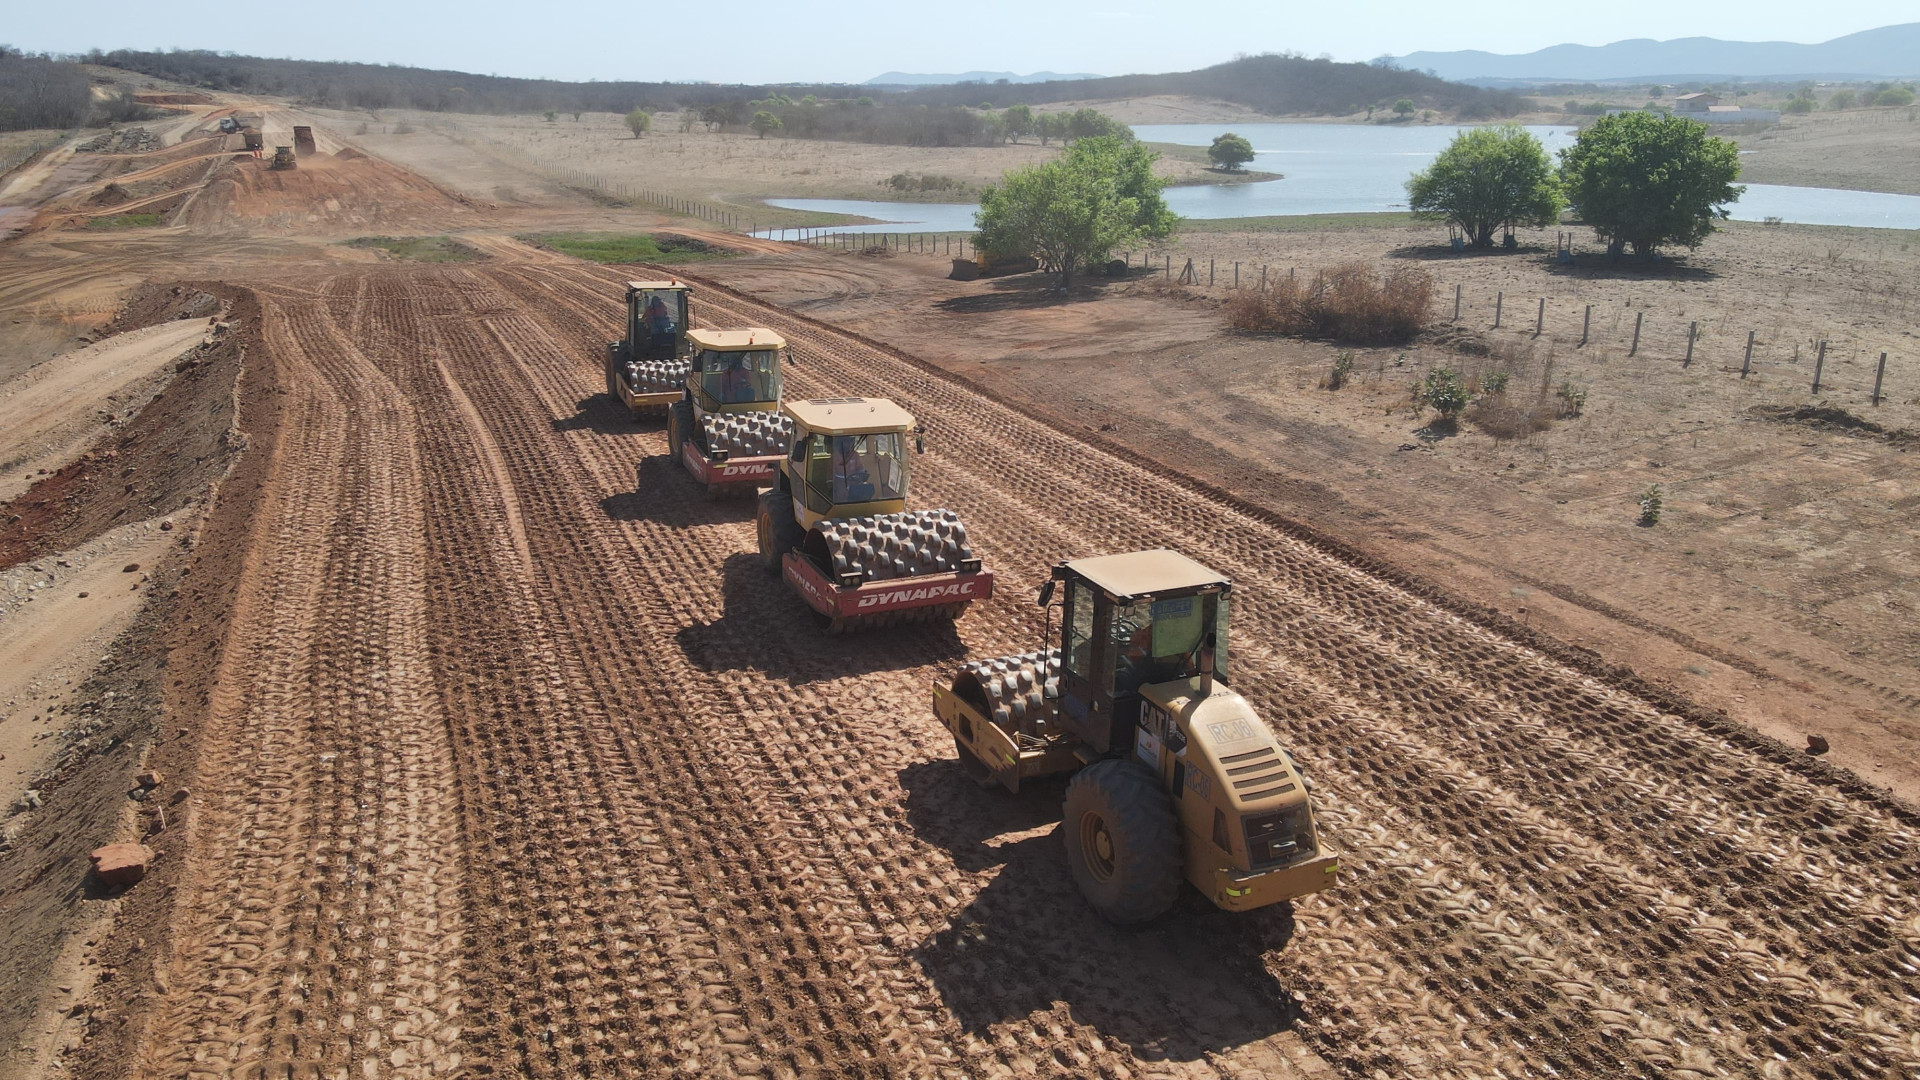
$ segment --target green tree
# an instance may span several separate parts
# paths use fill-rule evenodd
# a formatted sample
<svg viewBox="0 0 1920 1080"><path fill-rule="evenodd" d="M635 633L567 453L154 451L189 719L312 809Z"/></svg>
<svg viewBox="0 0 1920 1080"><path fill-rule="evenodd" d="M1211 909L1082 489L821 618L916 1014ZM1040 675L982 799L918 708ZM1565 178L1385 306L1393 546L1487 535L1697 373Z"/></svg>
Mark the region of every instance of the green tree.
<svg viewBox="0 0 1920 1080"><path fill-rule="evenodd" d="M1881 90L1876 96L1873 103L1878 106L1907 106L1915 103L1916 97L1914 90L1903 86Z"/></svg>
<svg viewBox="0 0 1920 1080"><path fill-rule="evenodd" d="M1081 108L1066 118L1066 129L1063 134L1064 138L1075 141L1082 139L1104 137L1132 138L1131 129L1090 108Z"/></svg>
<svg viewBox="0 0 1920 1080"><path fill-rule="evenodd" d="M1551 162L1538 139L1517 125L1474 128L1461 132L1428 168L1415 174L1406 182L1410 209L1420 217L1459 225L1475 248L1491 248L1496 230L1516 225L1545 226L1555 221L1564 206Z"/></svg>
<svg viewBox="0 0 1920 1080"><path fill-rule="evenodd" d="M636 139L651 130L652 118L650 114L642 108L635 107L624 118L624 123L630 130Z"/></svg>
<svg viewBox="0 0 1920 1080"><path fill-rule="evenodd" d="M1574 145L1560 152L1562 184L1573 209L1608 243L1610 254L1617 255L1629 245L1637 256L1650 256L1663 244L1680 244L1693 249L1715 230L1715 222L1728 216L1723 204L1737 200L1745 189L1735 184L1740 168L1734 143L1709 136L1705 124L1681 117L1632 112L1600 117L1580 132Z"/></svg>
<svg viewBox="0 0 1920 1080"><path fill-rule="evenodd" d="M1022 103L1010 106L1002 115L1007 134L1016 144L1020 137L1034 133L1034 115L1029 105Z"/></svg>
<svg viewBox="0 0 1920 1080"><path fill-rule="evenodd" d="M1230 172L1254 160L1255 154L1250 142L1246 138L1234 133L1224 133L1214 139L1208 151L1208 156L1214 165Z"/></svg>
<svg viewBox="0 0 1920 1080"><path fill-rule="evenodd" d="M750 122L750 127L762 140L771 132L781 131L784 126L780 118L771 112L763 110L755 113Z"/></svg>
<svg viewBox="0 0 1920 1080"><path fill-rule="evenodd" d="M1785 104L1783 111L1789 114L1807 114L1814 111L1815 102L1811 98L1803 97L1795 97Z"/></svg>
<svg viewBox="0 0 1920 1080"><path fill-rule="evenodd" d="M1034 133L1040 137L1043 146L1047 145L1050 140L1058 138L1062 139L1066 138L1066 117L1061 114L1042 114L1035 117Z"/></svg>
<svg viewBox="0 0 1920 1080"><path fill-rule="evenodd" d="M1059 274L1062 290L1070 286L1075 271L1106 261L1116 247L1170 234L1177 218L1166 206L1161 194L1166 182L1152 173L1159 155L1132 141L1108 135L1079 139L1057 160L1008 172L999 183L984 189L976 216L977 244L981 251L1002 254L1032 254L1046 271Z"/></svg>
<svg viewBox="0 0 1920 1080"><path fill-rule="evenodd" d="M550 109L543 112L543 117L547 122L552 123L557 121L558 111Z"/></svg>
<svg viewBox="0 0 1920 1080"><path fill-rule="evenodd" d="M1847 110L1856 107L1857 97L1854 91L1844 89L1835 92L1829 98L1827 104L1828 109L1835 111Z"/></svg>
<svg viewBox="0 0 1920 1080"><path fill-rule="evenodd" d="M1395 101L1392 107L1395 114L1403 118L1409 117L1414 112L1416 107L1413 101L1407 98L1402 98Z"/></svg>

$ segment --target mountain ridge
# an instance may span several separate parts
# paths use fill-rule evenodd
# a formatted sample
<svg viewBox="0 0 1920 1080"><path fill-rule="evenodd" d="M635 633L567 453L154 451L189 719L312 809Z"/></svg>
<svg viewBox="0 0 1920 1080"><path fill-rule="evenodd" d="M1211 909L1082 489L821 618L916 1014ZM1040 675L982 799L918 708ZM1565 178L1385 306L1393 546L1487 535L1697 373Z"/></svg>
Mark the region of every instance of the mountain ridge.
<svg viewBox="0 0 1920 1080"><path fill-rule="evenodd" d="M1097 74L1083 73L1066 74L1044 71L1023 75L1005 71L973 71L955 74L913 73L890 71L865 81L862 85L873 86L909 86L946 85L971 82L994 83L1004 78L1009 84L1041 83L1051 81L1070 81L1099 78Z"/></svg>
<svg viewBox="0 0 1920 1080"><path fill-rule="evenodd" d="M1630 39L1599 46L1562 44L1523 54L1497 54L1476 50L1414 52L1393 60L1406 69L1432 72L1442 78L1456 81L1472 79L1586 81L1668 77L1715 78L1815 77L1819 76L1892 77L1920 75L1920 22L1874 28L1812 45L1789 42L1746 42L1700 37L1666 40Z"/></svg>

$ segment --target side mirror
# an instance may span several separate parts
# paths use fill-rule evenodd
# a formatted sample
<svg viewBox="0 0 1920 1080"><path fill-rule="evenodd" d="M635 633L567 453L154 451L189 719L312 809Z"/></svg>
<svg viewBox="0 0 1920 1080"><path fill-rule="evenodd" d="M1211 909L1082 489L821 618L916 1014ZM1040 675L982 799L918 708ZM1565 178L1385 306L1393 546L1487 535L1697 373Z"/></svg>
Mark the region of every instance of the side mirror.
<svg viewBox="0 0 1920 1080"><path fill-rule="evenodd" d="M1039 590L1036 603L1043 608L1048 607L1055 592L1056 580L1050 579L1043 583Z"/></svg>

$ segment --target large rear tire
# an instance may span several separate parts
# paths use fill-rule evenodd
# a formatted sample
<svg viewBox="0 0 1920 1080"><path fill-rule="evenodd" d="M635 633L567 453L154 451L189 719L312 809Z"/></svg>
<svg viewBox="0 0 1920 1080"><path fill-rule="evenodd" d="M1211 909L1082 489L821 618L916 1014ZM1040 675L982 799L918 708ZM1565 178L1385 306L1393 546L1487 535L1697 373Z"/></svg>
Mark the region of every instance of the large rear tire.
<svg viewBox="0 0 1920 1080"><path fill-rule="evenodd" d="M670 457L676 462L683 462L682 446L692 430L693 419L691 405L683 400L674 403L668 408L667 427L667 443Z"/></svg>
<svg viewBox="0 0 1920 1080"><path fill-rule="evenodd" d="M783 555L801 545L802 532L793 514L792 495L778 490L770 490L760 494L756 525L759 552L762 563L770 572L780 573Z"/></svg>
<svg viewBox="0 0 1920 1080"><path fill-rule="evenodd" d="M1146 767L1134 761L1111 759L1092 764L1075 775L1064 798L1063 831L1071 873L1082 894L1103 917L1121 926L1145 922L1165 913L1176 900L1181 878L1181 851L1176 817L1169 797Z"/></svg>

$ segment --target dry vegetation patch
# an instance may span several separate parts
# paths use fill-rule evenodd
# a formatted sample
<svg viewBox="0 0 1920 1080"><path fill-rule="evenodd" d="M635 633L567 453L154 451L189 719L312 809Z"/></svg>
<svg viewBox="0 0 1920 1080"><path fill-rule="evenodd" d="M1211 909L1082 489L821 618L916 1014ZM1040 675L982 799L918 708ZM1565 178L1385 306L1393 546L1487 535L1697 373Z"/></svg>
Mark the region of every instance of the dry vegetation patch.
<svg viewBox="0 0 1920 1080"><path fill-rule="evenodd" d="M1375 345L1409 343L1429 320L1433 286L1431 275L1417 267L1397 266L1380 275L1364 262L1341 263L1310 282L1298 277L1281 278L1264 290L1244 290L1233 293L1225 303L1229 324L1237 330L1326 339L1344 343Z"/></svg>

